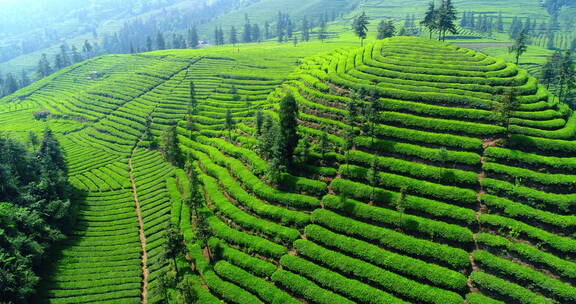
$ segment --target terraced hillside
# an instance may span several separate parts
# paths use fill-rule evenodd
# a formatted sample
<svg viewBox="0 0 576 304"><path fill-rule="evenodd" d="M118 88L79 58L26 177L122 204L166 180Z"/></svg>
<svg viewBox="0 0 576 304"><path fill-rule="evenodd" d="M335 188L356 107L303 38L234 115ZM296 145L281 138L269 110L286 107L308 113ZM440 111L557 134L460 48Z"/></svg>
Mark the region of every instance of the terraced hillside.
<svg viewBox="0 0 576 304"><path fill-rule="evenodd" d="M79 203L78 227L64 248L51 277L45 282L45 297L51 303L157 303L167 296L173 304L183 302L175 288L161 293L162 277L174 271L171 261L161 258L168 223L181 227L188 252L177 260L179 272L201 303L571 303L576 301L574 189L576 169L575 116L563 105L557 104L531 75L512 64L448 44L423 39L402 37L383 40L362 48L342 48L302 60L304 52L285 47L216 52L181 50L146 54L102 57L79 64L0 101L0 129L25 137L28 131L53 127L67 155L72 185L86 192L86 199ZM273 130L280 101L289 93L296 98L299 108L299 134L309 145L308 153L299 153L298 169L282 175L280 188L272 187L265 178L269 169L262 134ZM168 165L144 137L148 128L156 138L171 126L176 126L182 152L196 170L203 202L200 208L187 203L193 190L189 172ZM512 114L508 130L491 111L512 88L521 104ZM188 118L191 83L195 87L197 104ZM47 109L52 114L47 121L34 121L34 112ZM263 114L265 125L259 131L255 117ZM227 128L227 112L233 116L234 130Z"/></svg>

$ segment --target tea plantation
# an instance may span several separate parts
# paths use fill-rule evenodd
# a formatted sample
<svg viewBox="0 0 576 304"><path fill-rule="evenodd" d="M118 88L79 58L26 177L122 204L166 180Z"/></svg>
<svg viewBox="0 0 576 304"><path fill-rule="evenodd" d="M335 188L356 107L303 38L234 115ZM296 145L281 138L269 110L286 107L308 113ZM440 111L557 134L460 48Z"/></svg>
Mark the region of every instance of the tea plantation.
<svg viewBox="0 0 576 304"><path fill-rule="evenodd" d="M453 45L416 37L395 37L357 47L347 43L310 43L306 47L269 44L196 50L174 50L132 55L109 55L81 62L0 100L0 130L22 139L49 126L55 133L66 154L70 183L86 195L79 202L75 232L66 241L48 279L44 280L38 302L57 303L184 303L183 294L190 294L196 303L322 303L431 303L435 304L576 303L576 216L576 117L566 105L560 104L529 73L510 63ZM260 152L268 120L277 120L280 101L288 95L295 97L299 108L298 134L308 145L297 170L282 174L280 187L268 182L269 163ZM201 188L201 207L190 206L191 174L166 162L146 133L157 140L171 127L176 128L180 148ZM168 225L180 228L187 248L174 262L163 258ZM512 89L520 105L512 113L507 127L492 111ZM163 288L174 271L185 284ZM196 106L189 117L191 82L195 90ZM35 120L34 113L49 111L48 120ZM256 116L266 117L264 127L258 126ZM205 243L198 235L209 235Z"/></svg>

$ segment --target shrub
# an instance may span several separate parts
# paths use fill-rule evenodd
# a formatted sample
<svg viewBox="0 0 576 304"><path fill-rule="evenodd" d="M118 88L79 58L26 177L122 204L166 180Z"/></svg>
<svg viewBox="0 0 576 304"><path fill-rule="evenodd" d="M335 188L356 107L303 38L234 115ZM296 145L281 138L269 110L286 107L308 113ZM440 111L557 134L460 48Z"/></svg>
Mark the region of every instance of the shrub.
<svg viewBox="0 0 576 304"><path fill-rule="evenodd" d="M450 221L455 221L464 225L470 225L476 222L476 219L474 210L410 195L405 195L402 203L402 207L406 212L410 212L427 214L432 217ZM373 192L374 201L377 205L381 204L385 204L392 208L402 197L399 193L386 190L379 188L374 189L370 186L348 180L338 178L333 180L330 186L336 192L352 198L366 201L370 200Z"/></svg>
<svg viewBox="0 0 576 304"><path fill-rule="evenodd" d="M356 280L350 279L342 275L308 261L301 258L290 255L285 255L280 260L281 265L285 268L300 274L311 279L319 284L323 287L345 295L350 298L363 303L407 303L385 292L375 288Z"/></svg>
<svg viewBox="0 0 576 304"><path fill-rule="evenodd" d="M334 233L329 230L317 225L308 225L305 230L307 238L328 248L335 248L350 255L364 260L373 264L406 276L415 278L424 282L428 282L440 287L458 291L466 289L466 277L458 272L433 264L385 250L377 246L357 239Z"/></svg>
<svg viewBox="0 0 576 304"><path fill-rule="evenodd" d="M321 263L324 265L350 276L355 276L376 284L389 292L393 292L416 302L435 303L462 303L463 299L456 293L412 281L394 273L390 272L357 259L351 258L334 251L328 250L309 241L303 240L298 240L293 243L297 251L308 258ZM288 255L281 258L281 264L289 268L296 268L300 272L305 272L307 276L316 273L321 273L324 269L310 262L294 257ZM394 298L385 298L375 299L374 295L365 294L358 298L363 302L385 303L392 303L396 302Z"/></svg>
<svg viewBox="0 0 576 304"><path fill-rule="evenodd" d="M477 203L476 192L472 190L432 183L398 175L380 172L378 176L377 186L378 185L399 190L405 188L408 193L415 193L430 198L438 198L443 200L452 201L464 205L472 205ZM352 165L342 165L339 171L343 177L350 177L354 179L366 180L368 179L369 169Z"/></svg>
<svg viewBox="0 0 576 304"><path fill-rule="evenodd" d="M274 303L297 304L301 302L294 299L286 293L263 279L256 277L245 271L225 261L220 261L215 264L214 269L216 273L225 279L234 283L248 290L268 303Z"/></svg>
<svg viewBox="0 0 576 304"><path fill-rule="evenodd" d="M576 302L576 288L569 284L559 281L532 269L495 256L485 251L478 250L473 253L476 263L486 271L497 274L504 277L512 278L522 285L533 286L534 289L551 297L559 300L559 302L570 303Z"/></svg>
<svg viewBox="0 0 576 304"><path fill-rule="evenodd" d="M347 304L354 304L355 302L349 300L339 295L320 287L313 282L300 276L285 270L279 269L272 275L271 279L278 284L295 293L302 296L304 298L320 304L332 304L336 303Z"/></svg>
<svg viewBox="0 0 576 304"><path fill-rule="evenodd" d="M453 248L448 246L425 240L417 239L392 230L371 225L347 218L330 211L322 209L317 209L312 214L312 221L317 224L320 224L336 231L367 240L379 242L382 246L422 259L429 259L449 266L454 269L464 269L468 267L470 262L467 254L464 250Z"/></svg>
<svg viewBox="0 0 576 304"><path fill-rule="evenodd" d="M534 293L518 285L506 281L497 277L481 272L474 271L471 276L473 284L482 290L492 294L496 294L504 298L517 303L528 304L553 304L554 301Z"/></svg>

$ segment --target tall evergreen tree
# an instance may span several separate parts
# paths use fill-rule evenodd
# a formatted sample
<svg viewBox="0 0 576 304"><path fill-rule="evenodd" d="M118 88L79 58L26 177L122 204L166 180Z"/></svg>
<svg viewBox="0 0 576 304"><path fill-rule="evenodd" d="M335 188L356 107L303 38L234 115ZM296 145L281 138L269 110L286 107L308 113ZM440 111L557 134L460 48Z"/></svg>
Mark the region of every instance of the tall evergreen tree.
<svg viewBox="0 0 576 304"><path fill-rule="evenodd" d="M78 50L76 46L72 46L71 52L72 54L72 63L82 62L81 61L83 60L82 56L78 51Z"/></svg>
<svg viewBox="0 0 576 304"><path fill-rule="evenodd" d="M21 74L20 83L20 87L25 87L31 84L32 82L29 77L26 71L22 71Z"/></svg>
<svg viewBox="0 0 576 304"><path fill-rule="evenodd" d="M309 41L310 37L310 25L308 20L306 16L304 16L302 20L302 29L301 29L302 41Z"/></svg>
<svg viewBox="0 0 576 304"><path fill-rule="evenodd" d="M354 19L352 26L355 33L357 37L359 37L361 41L361 46L363 46L363 42L367 35L367 31L368 31L367 25L369 24L369 19L365 12L361 12L363 13L361 14Z"/></svg>
<svg viewBox="0 0 576 304"><path fill-rule="evenodd" d="M237 36L237 32L235 27L233 25L230 30L229 43L233 45L234 46L238 43Z"/></svg>
<svg viewBox="0 0 576 304"><path fill-rule="evenodd" d="M444 41L447 33L456 34L458 33L455 23L457 19L457 13L455 8L451 0L442 0L441 5L438 11L438 28L441 36L441 40Z"/></svg>
<svg viewBox="0 0 576 304"><path fill-rule="evenodd" d="M279 124L282 142L280 143L283 155L281 155L281 163L287 167L285 168L291 168L294 151L298 144L299 136L297 133L298 124L297 120L298 114L298 106L295 98L291 93L287 93L280 102L279 119Z"/></svg>
<svg viewBox="0 0 576 304"><path fill-rule="evenodd" d="M190 48L196 48L199 44L199 40L196 26L194 26L188 30L188 44Z"/></svg>
<svg viewBox="0 0 576 304"><path fill-rule="evenodd" d="M502 15L502 12L499 12L496 24L496 26L498 33L503 33L504 31L504 23Z"/></svg>
<svg viewBox="0 0 576 304"><path fill-rule="evenodd" d="M573 57L571 51L566 51L562 57L560 62L559 69L560 67L558 83L560 87L559 94L559 98L560 102L565 102L570 93L576 86L576 72Z"/></svg>
<svg viewBox="0 0 576 304"><path fill-rule="evenodd" d="M518 98L517 94L514 88L509 88L511 89L506 90L502 96L500 102L494 104L493 111L494 115L499 118L500 122L506 129L507 138L510 136L510 129L509 131L510 122L513 112L518 110L518 108L521 104L521 102Z"/></svg>
<svg viewBox="0 0 576 304"><path fill-rule="evenodd" d="M232 140L231 133L232 131L235 127L235 122L229 109L226 110L225 119L225 127L228 132L229 139Z"/></svg>
<svg viewBox="0 0 576 304"><path fill-rule="evenodd" d="M268 21L266 21L264 25L264 39L267 40L271 38L270 25Z"/></svg>
<svg viewBox="0 0 576 304"><path fill-rule="evenodd" d="M430 1L429 4L427 11L426 11L424 19L420 22L420 24L428 29L429 33L429 38L432 39L432 35L434 31L438 30L438 11L435 7L435 5L434 1Z"/></svg>
<svg viewBox="0 0 576 304"><path fill-rule="evenodd" d="M244 43L248 43L252 42L252 28L251 24L247 23L244 25L244 29L242 35L242 42Z"/></svg>
<svg viewBox="0 0 576 304"><path fill-rule="evenodd" d="M378 28L378 32L377 39L383 39L391 37L395 36L394 35L396 30L395 27L393 20L383 21L385 20L383 20L379 23Z"/></svg>
<svg viewBox="0 0 576 304"><path fill-rule="evenodd" d="M156 45L158 50L162 50L166 49L166 43L163 34L160 32L158 32L156 36Z"/></svg>
<svg viewBox="0 0 576 304"><path fill-rule="evenodd" d="M551 87L555 82L558 78L559 74L559 65L561 61L562 56L560 51L556 51L553 55L548 57L546 62L543 66L540 74L540 78L541 82L545 84L547 89L551 89Z"/></svg>
<svg viewBox="0 0 576 304"><path fill-rule="evenodd" d="M553 31L549 31L546 36L546 48L550 50L555 50L555 35Z"/></svg>
<svg viewBox="0 0 576 304"><path fill-rule="evenodd" d="M320 23L318 33L318 39L322 42L324 42L325 39L327 39L327 26L326 21L322 20Z"/></svg>
<svg viewBox="0 0 576 304"><path fill-rule="evenodd" d="M68 47L64 44L60 46L60 54L62 62L62 66L65 67L70 65L70 59L68 53Z"/></svg>
<svg viewBox="0 0 576 304"><path fill-rule="evenodd" d="M179 271L176 259L180 256L186 254L186 248L183 236L181 232L177 228L170 224L166 230L165 236L166 240L164 244L164 254L165 258L170 259L173 261L176 272L176 276L179 277Z"/></svg>
<svg viewBox="0 0 576 304"><path fill-rule="evenodd" d="M164 157L166 161L177 167L182 167L183 164L182 155L179 145L179 141L177 136L176 123L175 123L167 129L162 136L161 141L161 146Z"/></svg>
<svg viewBox="0 0 576 304"><path fill-rule="evenodd" d="M93 47L88 40L85 40L84 44L83 45L83 51L85 54L87 58L91 58L93 55L93 51L94 51Z"/></svg>
<svg viewBox="0 0 576 304"><path fill-rule="evenodd" d="M18 81L17 81L15 76L12 73L8 73L4 82L4 93L5 95L9 95L15 92L19 89Z"/></svg>
<svg viewBox="0 0 576 304"><path fill-rule="evenodd" d="M258 24L253 24L251 28L251 36L252 42L261 42L261 32L260 28Z"/></svg>
<svg viewBox="0 0 576 304"><path fill-rule="evenodd" d="M152 38L151 36L147 36L146 43L146 51L151 52L149 51L153 51L153 43Z"/></svg>
<svg viewBox="0 0 576 304"><path fill-rule="evenodd" d="M38 66L38 73L42 78L45 77L49 76L52 72L52 69L48 60L46 54L42 54Z"/></svg>
<svg viewBox="0 0 576 304"><path fill-rule="evenodd" d="M515 57L515 63L518 65L520 56L526 52L528 47L527 45L528 41L528 36L526 32L526 29L523 29L515 40L513 45L509 47L508 51L509 53L513 53Z"/></svg>

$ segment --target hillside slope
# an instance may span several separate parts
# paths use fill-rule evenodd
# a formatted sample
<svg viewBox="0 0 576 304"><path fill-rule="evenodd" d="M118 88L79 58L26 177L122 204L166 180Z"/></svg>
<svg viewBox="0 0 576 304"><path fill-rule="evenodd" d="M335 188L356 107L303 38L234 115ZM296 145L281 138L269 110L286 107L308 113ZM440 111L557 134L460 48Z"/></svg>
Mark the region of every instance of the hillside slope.
<svg viewBox="0 0 576 304"><path fill-rule="evenodd" d="M575 116L552 100L535 79L514 65L451 45L419 38L400 37L380 41L359 49L336 43L312 43L297 47L265 44L255 47L165 51L138 55L104 56L75 65L0 101L0 129L24 138L30 130L54 129L66 153L72 184L86 193L86 199L80 202L79 225L63 250L52 275L44 282L45 297L51 303L158 303L163 297L161 278L174 271L169 260L161 259L165 229L170 222L182 229L188 253L178 259L178 268L202 303L465 303L570 303L576 301L574 228ZM298 171L283 175L285 183L278 190L266 182L267 161L258 153L266 143L256 134L255 113L275 119L279 100L289 92L296 98L300 109L299 133L311 146ZM186 171L168 165L144 138L148 126L155 137L176 124L181 148L198 172L204 200L201 208L191 208L186 202L191 191ZM512 87L522 104L511 120L510 139L490 111ZM197 105L192 116L197 132L185 129L191 81L195 85ZM47 121L34 120L34 113L44 109L51 113ZM236 123L231 133L224 127L228 110ZM211 236L205 247L198 240L198 230ZM168 290L170 302L179 303L174 289Z"/></svg>

